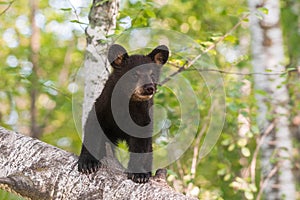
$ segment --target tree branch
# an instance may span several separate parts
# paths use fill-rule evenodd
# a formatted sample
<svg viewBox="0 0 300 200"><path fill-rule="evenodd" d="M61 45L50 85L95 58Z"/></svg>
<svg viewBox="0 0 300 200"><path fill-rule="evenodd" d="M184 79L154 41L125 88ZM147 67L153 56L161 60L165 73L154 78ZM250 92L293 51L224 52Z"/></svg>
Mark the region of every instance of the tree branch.
<svg viewBox="0 0 300 200"><path fill-rule="evenodd" d="M13 1L8 2L8 6L0 13L0 16L4 14L8 9L9 11L10 6L11 7L15 0L11 0Z"/></svg>
<svg viewBox="0 0 300 200"><path fill-rule="evenodd" d="M287 73L290 71L274 72L268 72L264 73L256 72L245 73L241 72L229 71L214 69L187 69L187 71L202 71L217 72L223 74L241 75L244 76L261 75L282 75Z"/></svg>
<svg viewBox="0 0 300 200"><path fill-rule="evenodd" d="M275 127L275 122L273 122L269 124L269 125L263 133L260 139L257 143L253 156L253 157L250 164L249 168L251 176L251 180L254 185L255 183L255 174L256 164L259 152L263 143L264 143L265 139L272 131Z"/></svg>
<svg viewBox="0 0 300 200"><path fill-rule="evenodd" d="M190 71L209 72L214 72L224 74L228 74L245 76L260 75L281 75L288 74L286 73L297 71L293 69L292 70L288 70L277 72L267 72L263 73L259 72L252 72L246 73L234 71L229 71L217 69L195 69L187 68L187 60L184 65L180 66L170 62L168 62L168 64L178 69L178 70L173 73L164 79L160 84L161 85L162 85L169 81L170 79L183 71Z"/></svg>
<svg viewBox="0 0 300 200"><path fill-rule="evenodd" d="M197 56L191 61L190 62L186 60L184 64L180 67L178 67L178 70L173 73L169 76L164 79L160 84L161 85L165 84L167 82L173 77L189 68L200 58L204 55L206 54L217 46L220 42L224 41L226 37L227 37L239 27L246 18L248 18L249 14L247 14L241 18L237 24L221 37L214 43L210 46L204 51Z"/></svg>
<svg viewBox="0 0 300 200"><path fill-rule="evenodd" d="M260 200L264 190L272 177L278 172L279 168L279 167L277 164L270 172L266 178L266 179L261 182L261 186L257 196L256 199L256 200Z"/></svg>
<svg viewBox="0 0 300 200"><path fill-rule="evenodd" d="M17 193L25 197L33 199L106 199L114 200L115 199L139 199L143 200L150 199L193 199L176 192L168 186L163 177L162 170L158 170L157 175L151 179L149 183L143 184L137 184L128 179L116 160L112 158L105 158L103 161L103 167L91 175L87 175L79 173L76 167L78 156L42 142L38 140L10 131L0 127L0 188Z"/></svg>

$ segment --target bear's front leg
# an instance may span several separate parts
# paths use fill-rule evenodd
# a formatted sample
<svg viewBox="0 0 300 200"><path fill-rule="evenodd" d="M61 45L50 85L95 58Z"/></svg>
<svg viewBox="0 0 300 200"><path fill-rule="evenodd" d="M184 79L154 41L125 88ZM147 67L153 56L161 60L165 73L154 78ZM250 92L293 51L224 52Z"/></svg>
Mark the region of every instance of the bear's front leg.
<svg viewBox="0 0 300 200"><path fill-rule="evenodd" d="M132 180L137 183L144 183L148 182L150 177L151 177L152 163L153 158L152 153L152 138L140 138L130 137L129 141L128 142L130 154L130 159L128 165L128 178Z"/></svg>
<svg viewBox="0 0 300 200"><path fill-rule="evenodd" d="M83 173L88 174L97 171L100 166L100 161L93 156L86 148L83 144L82 147L78 162L78 171Z"/></svg>
<svg viewBox="0 0 300 200"><path fill-rule="evenodd" d="M101 165L100 161L105 155L105 138L106 138L103 132L97 119L96 113L95 110L95 106L93 106L91 111L89 113L86 123L84 127L84 137L81 151L78 162L78 171L87 174L97 171L100 167Z"/></svg>

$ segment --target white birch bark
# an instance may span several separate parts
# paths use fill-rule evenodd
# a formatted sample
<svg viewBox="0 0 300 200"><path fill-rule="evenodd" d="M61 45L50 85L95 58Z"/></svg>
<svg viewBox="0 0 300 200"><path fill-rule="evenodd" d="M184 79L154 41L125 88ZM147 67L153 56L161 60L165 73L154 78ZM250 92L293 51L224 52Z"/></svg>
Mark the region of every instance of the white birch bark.
<svg viewBox="0 0 300 200"><path fill-rule="evenodd" d="M112 0L106 2L102 0L94 0L92 7L89 14L89 25L86 30L87 43L85 59L84 64L84 76L85 80L83 109L82 120L82 127L84 127L87 117L97 97L100 95L109 74L108 68L110 67L107 61L106 53L108 46L108 41L107 36L113 34L116 26L116 19L118 12L120 0Z"/></svg>
<svg viewBox="0 0 300 200"><path fill-rule="evenodd" d="M238 122L239 126L238 133L241 138L245 138L247 133L250 131L251 122L249 117L243 115L242 112L249 113L249 107L244 108L239 111L240 112L238 116ZM241 87L240 91L242 95L242 98L249 98L249 97L251 90L251 82L246 79L242 79L244 80L240 80L245 84Z"/></svg>
<svg viewBox="0 0 300 200"><path fill-rule="evenodd" d="M155 176L151 178L149 183L143 184L139 184L127 179L127 175L123 171L117 160L112 156L112 152L108 153L111 157L104 157L103 162L104 166L96 172L90 175L86 175L77 171L77 164L78 156L42 142L36 139L13 132L0 127L0 188L9 191L17 193L23 197L35 200L52 200L56 199L71 200L99 200L103 199L108 200L133 199L148 200L160 200L164 199L177 200L195 200L195 198L185 196L175 191L166 184L165 177L165 173L161 171Z"/></svg>
<svg viewBox="0 0 300 200"><path fill-rule="evenodd" d="M271 116L275 123L275 127L271 134L268 135L262 147L261 151L262 155L261 160L261 165L263 177L265 177L269 174L273 167L270 160L274 153L279 162L279 172L270 179L265 190L265 195L268 200L277 199L287 199L291 200L295 199L295 183L293 179L291 159L292 155L292 147L291 134L288 126L289 122L288 118L289 112L289 97L287 88L285 84L286 77L278 75L256 75L254 78L256 90L264 91L266 95L257 94L258 111L257 118L258 124L262 131L270 124L268 117ZM280 4L279 0L248 0L251 13L251 22L250 26L252 34L252 44L253 66L254 72L263 73L270 71L270 73L285 71L284 62L284 54L282 36L282 32L280 26ZM262 14L262 21L255 14L258 8L264 7L268 9L268 14Z"/></svg>

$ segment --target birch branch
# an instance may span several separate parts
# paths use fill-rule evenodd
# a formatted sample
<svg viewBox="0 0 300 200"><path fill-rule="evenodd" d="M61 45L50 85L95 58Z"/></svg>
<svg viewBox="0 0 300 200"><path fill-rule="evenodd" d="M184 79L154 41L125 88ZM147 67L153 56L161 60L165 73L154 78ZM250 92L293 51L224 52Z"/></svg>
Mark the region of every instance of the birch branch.
<svg viewBox="0 0 300 200"><path fill-rule="evenodd" d="M164 170L158 170L156 176L152 178L149 183L143 184L137 184L128 179L116 160L111 158L105 158L103 161L103 167L95 173L88 175L82 174L77 171L77 156L33 138L28 137L5 129L0 126L0 188L8 191L12 191L24 197L41 200L52 199L108 199L112 200L121 199L139 199L143 200L162 199L174 199L178 200L185 199L190 200L195 199L176 192L168 186L164 178Z"/></svg>

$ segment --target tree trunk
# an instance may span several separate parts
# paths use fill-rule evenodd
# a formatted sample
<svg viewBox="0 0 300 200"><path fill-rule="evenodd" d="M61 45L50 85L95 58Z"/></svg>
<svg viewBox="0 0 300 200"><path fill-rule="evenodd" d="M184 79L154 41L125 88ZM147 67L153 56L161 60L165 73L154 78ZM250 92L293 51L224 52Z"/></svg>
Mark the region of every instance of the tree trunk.
<svg viewBox="0 0 300 200"><path fill-rule="evenodd" d="M127 179L127 175L123 173L122 168L114 158L110 157L104 159L104 166L94 173L90 175L81 174L77 170L77 156L37 140L5 129L0 126L0 189L15 192L24 197L40 200L47 199L66 199L70 200L75 199L107 199L111 200L128 199L139 199L143 200L162 199L172 199L176 200L185 199L193 199L176 192L166 184L163 173L151 178L150 182L145 184L137 184L132 181Z"/></svg>
<svg viewBox="0 0 300 200"><path fill-rule="evenodd" d="M38 9L38 1L36 0L30 0L30 16L31 28L30 47L31 51L30 60L33 66L30 81L31 81L30 94L30 119L31 117L30 126L31 124L30 131L30 136L35 138L39 138L41 133L37 120L38 116L37 104L38 90L37 86L38 84L38 75L39 61L40 39L40 31L38 27L37 26L35 17Z"/></svg>
<svg viewBox="0 0 300 200"><path fill-rule="evenodd" d="M289 98L287 88L285 84L286 80L286 76L274 75L275 74L266 76L258 75L254 77L256 91L259 91L256 96L258 105L258 112L257 116L258 124L262 131L268 127L270 123L274 122L275 126L271 133L266 138L261 150L262 155L261 157L262 179L269 181L265 183L264 193L268 200L285 198L291 200L295 199L295 186L293 178L291 161L292 155L292 145L291 136L289 128ZM268 72L273 73L285 71L283 64L284 60L284 54L282 37L282 33L280 25L280 4L279 0L248 0L252 15L251 20L252 43L253 65L254 72L259 73L264 73ZM274 175L268 177L275 166L280 170ZM267 11L261 8L268 8L268 14L264 14L260 11ZM262 16L261 20L257 16L257 12Z"/></svg>
<svg viewBox="0 0 300 200"><path fill-rule="evenodd" d="M91 110L96 98L100 95L109 74L107 59L106 55L109 42L107 36L113 34L116 26L116 18L118 13L119 5L119 0L106 1L100 0L93 0L93 4L89 14L89 25L86 30L87 44L85 59L84 64L84 76L85 80L84 97L82 119L82 127L84 127L88 114Z"/></svg>

